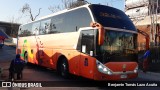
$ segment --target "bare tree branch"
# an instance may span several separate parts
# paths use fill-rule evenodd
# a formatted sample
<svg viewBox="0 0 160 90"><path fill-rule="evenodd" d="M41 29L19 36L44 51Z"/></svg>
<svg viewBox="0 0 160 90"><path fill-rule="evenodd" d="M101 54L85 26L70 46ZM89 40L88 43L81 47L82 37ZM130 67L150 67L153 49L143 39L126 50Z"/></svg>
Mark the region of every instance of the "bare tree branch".
<svg viewBox="0 0 160 90"><path fill-rule="evenodd" d="M78 7L79 6L84 5L88 2L84 0L61 0L61 1L63 5L61 7L60 5L56 6L52 7L54 6L50 6L48 9L52 12L54 13L55 12L59 11L63 9L70 8Z"/></svg>
<svg viewBox="0 0 160 90"><path fill-rule="evenodd" d="M29 10L30 18L33 22L34 21L31 9Z"/></svg>
<svg viewBox="0 0 160 90"><path fill-rule="evenodd" d="M49 10L54 13L55 12L62 10L62 9L59 5L57 6L52 7L54 6L52 6L48 7Z"/></svg>
<svg viewBox="0 0 160 90"><path fill-rule="evenodd" d="M15 16L11 17L9 21L10 21L11 27L11 31L10 36L12 37L16 37L18 33L18 28L15 24L17 23L19 19L14 17Z"/></svg>
<svg viewBox="0 0 160 90"><path fill-rule="evenodd" d="M21 8L21 12L24 13L22 14L29 13L30 18L33 22L40 14L41 7L40 9L39 7L39 11L38 14L34 17L31 9L29 5L30 4L25 3L27 4L23 4L25 5Z"/></svg>
<svg viewBox="0 0 160 90"><path fill-rule="evenodd" d="M41 7L40 9L39 7L39 12L38 13L33 20L34 21L40 14Z"/></svg>

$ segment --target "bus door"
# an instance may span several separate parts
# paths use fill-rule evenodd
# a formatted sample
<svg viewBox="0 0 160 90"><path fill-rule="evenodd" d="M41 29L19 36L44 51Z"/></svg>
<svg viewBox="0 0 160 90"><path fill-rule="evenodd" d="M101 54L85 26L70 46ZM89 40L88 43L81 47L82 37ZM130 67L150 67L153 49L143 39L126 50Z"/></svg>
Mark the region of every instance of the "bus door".
<svg viewBox="0 0 160 90"><path fill-rule="evenodd" d="M94 38L95 34L94 35L95 31L96 30L82 30L81 33L81 50L82 54L81 52L80 67L80 75L81 75L88 78L92 78L94 73L94 65L95 67L94 63L95 61L93 57L94 55L95 50L94 52L94 48L95 38L94 40L95 36Z"/></svg>

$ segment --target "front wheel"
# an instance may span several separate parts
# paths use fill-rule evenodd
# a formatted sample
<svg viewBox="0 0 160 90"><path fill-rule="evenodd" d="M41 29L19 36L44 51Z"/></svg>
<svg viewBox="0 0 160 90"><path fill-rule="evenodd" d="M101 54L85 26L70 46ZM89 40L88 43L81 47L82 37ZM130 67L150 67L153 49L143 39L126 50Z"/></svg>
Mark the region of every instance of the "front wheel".
<svg viewBox="0 0 160 90"><path fill-rule="evenodd" d="M67 60L64 58L63 58L60 64L60 73L62 77L67 78L68 78L69 74L69 68Z"/></svg>

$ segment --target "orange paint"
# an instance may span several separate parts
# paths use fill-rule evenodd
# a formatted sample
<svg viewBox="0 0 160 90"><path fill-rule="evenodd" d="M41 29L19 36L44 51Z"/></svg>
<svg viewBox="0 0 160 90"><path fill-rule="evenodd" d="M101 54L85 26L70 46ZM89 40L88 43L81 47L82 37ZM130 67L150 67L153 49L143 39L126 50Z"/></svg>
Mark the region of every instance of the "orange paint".
<svg viewBox="0 0 160 90"><path fill-rule="evenodd" d="M91 22L90 26L96 28L94 27L98 28L99 33L98 36L98 45L103 45L104 41L104 35L105 37L104 33L105 35L105 31L103 27L100 23L92 22Z"/></svg>

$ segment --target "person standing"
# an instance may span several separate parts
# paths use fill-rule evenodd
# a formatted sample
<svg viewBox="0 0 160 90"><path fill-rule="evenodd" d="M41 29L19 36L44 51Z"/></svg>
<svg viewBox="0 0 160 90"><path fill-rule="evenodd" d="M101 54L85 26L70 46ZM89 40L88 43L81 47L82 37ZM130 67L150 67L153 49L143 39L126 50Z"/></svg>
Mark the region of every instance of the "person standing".
<svg viewBox="0 0 160 90"><path fill-rule="evenodd" d="M15 80L14 79L14 70L15 72L14 65L14 59L13 59L10 64L9 71L9 79Z"/></svg>
<svg viewBox="0 0 160 90"><path fill-rule="evenodd" d="M148 49L143 56L143 60L144 58L143 63L143 72L146 72L148 68L149 64L149 59L150 53L151 53L149 49Z"/></svg>
<svg viewBox="0 0 160 90"><path fill-rule="evenodd" d="M25 60L24 62L21 58L20 60L20 56L21 55L17 54L15 59L13 59L10 65L9 72L9 79L14 79L14 75L17 74L17 78L18 80L23 78L23 74L22 74L24 66L25 66Z"/></svg>

